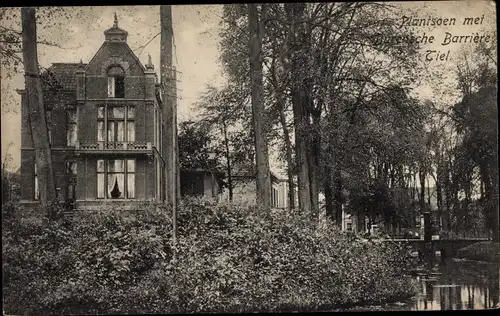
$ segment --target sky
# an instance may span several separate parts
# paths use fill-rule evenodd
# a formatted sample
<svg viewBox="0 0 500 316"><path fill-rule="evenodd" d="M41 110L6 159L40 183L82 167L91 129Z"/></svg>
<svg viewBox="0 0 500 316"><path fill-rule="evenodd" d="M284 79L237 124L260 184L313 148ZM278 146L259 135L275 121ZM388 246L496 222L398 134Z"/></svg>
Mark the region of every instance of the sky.
<svg viewBox="0 0 500 316"><path fill-rule="evenodd" d="M66 12L79 13L78 17L59 19L60 24L47 23L39 20L38 37L58 43L62 48L39 45L38 50L40 65L47 68L52 63L89 62L104 41L104 31L113 25L113 13L117 14L119 27L129 32L128 44L136 53L141 61L146 65L150 53L157 72L159 68L160 37L156 36L159 32L159 6L104 6L100 7L85 7L65 8ZM221 85L222 75L219 65L218 36L219 24L222 14L222 5L172 5L174 36L174 50L173 63L179 72L178 77L178 118L180 122L196 116L196 101L208 84ZM446 31L456 35L467 35L473 32L486 31L491 32L495 30L495 4L490 1L431 1L427 2L399 2L394 4L408 10L408 16L429 17L456 18L457 25L448 27L422 28L418 29L436 37L436 42L425 49L450 50L452 59L464 44L450 44L444 49L441 43ZM20 163L20 99L15 90L24 88L23 76L18 74L9 79L4 77L5 69L2 68L1 95L1 110L2 160L9 154L12 158L8 169L16 170ZM449 97L454 84L452 73L454 67L453 60L433 62L426 76L430 83L421 85L415 92L417 96L447 103L456 96ZM464 17L480 17L484 14L483 25L461 26ZM1 20L0 26L10 27L12 21ZM270 163L273 170L278 171L279 167L274 163ZM435 73L444 74L443 78L436 79ZM150 42L143 50L136 49Z"/></svg>

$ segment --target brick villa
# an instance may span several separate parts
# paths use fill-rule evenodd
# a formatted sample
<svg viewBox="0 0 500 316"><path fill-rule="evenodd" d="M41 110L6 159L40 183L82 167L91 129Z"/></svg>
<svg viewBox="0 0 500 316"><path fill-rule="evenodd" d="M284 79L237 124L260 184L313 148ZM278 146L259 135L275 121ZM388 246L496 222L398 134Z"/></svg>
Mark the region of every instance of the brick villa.
<svg viewBox="0 0 500 316"><path fill-rule="evenodd" d="M42 74L42 86L47 118L57 189L61 200L74 202L76 209L92 209L97 207L118 205L133 208L142 203L152 201L163 201L165 193L164 174L166 157L162 142L165 127L159 82L150 59L144 67L127 43L128 32L118 27L116 15L114 25L104 32L105 41L88 64L82 63L55 63ZM21 202L25 204L37 203L39 192L33 144L28 119L27 102L24 90L18 90L22 99L21 176L22 189Z"/></svg>

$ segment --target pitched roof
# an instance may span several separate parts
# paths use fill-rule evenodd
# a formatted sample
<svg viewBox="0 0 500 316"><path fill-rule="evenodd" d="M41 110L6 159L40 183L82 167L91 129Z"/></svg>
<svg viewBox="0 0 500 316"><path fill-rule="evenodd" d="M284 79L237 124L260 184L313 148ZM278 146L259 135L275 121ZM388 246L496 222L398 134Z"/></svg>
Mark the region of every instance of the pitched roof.
<svg viewBox="0 0 500 316"><path fill-rule="evenodd" d="M232 176L239 177L255 177L257 172L255 166L252 164L236 164L231 166L231 172Z"/></svg>
<svg viewBox="0 0 500 316"><path fill-rule="evenodd" d="M76 72L79 69L80 63L53 63L48 69L41 74L42 84L42 89L51 89L76 90L77 81ZM84 68L87 64L83 64Z"/></svg>
<svg viewBox="0 0 500 316"><path fill-rule="evenodd" d="M256 178L257 174L257 171L255 165L251 164L236 164L231 167L231 171L232 177L251 178ZM276 182L284 181L285 180L277 176L274 172L270 171L271 181Z"/></svg>

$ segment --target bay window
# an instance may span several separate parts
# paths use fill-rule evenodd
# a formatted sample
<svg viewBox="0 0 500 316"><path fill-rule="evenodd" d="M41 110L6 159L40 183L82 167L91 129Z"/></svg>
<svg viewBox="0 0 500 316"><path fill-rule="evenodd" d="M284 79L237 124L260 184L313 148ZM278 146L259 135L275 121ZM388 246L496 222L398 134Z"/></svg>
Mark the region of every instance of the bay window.
<svg viewBox="0 0 500 316"><path fill-rule="evenodd" d="M66 164L67 187L67 199L71 200L75 198L75 190L77 171L77 162L75 161L67 161Z"/></svg>
<svg viewBox="0 0 500 316"><path fill-rule="evenodd" d="M97 141L110 143L127 141L128 142L135 142L135 107L131 106L115 105L109 105L107 106L99 106L97 109Z"/></svg>
<svg viewBox="0 0 500 316"><path fill-rule="evenodd" d="M77 117L76 110L68 110L67 113L67 146L75 146L77 139Z"/></svg>
<svg viewBox="0 0 500 316"><path fill-rule="evenodd" d="M97 198L102 199L131 199L135 198L135 173L136 161L132 159L115 159L111 160L97 160Z"/></svg>

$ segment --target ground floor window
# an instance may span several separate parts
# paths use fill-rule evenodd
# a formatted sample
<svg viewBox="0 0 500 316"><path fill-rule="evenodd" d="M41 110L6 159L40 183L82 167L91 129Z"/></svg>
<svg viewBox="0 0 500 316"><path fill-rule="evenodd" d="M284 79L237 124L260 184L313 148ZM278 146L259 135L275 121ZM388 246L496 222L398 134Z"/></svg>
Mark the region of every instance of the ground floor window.
<svg viewBox="0 0 500 316"><path fill-rule="evenodd" d="M39 186L38 182L37 167L35 163L34 168L34 200L39 200Z"/></svg>
<svg viewBox="0 0 500 316"><path fill-rule="evenodd" d="M271 202L273 207L278 207L278 190L277 190L274 188L273 187L271 191L272 193L271 198Z"/></svg>
<svg viewBox="0 0 500 316"><path fill-rule="evenodd" d="M126 198L131 199L135 198L135 169L136 161L132 159L117 159L113 160L97 160L97 198L118 199L124 199Z"/></svg>
<svg viewBox="0 0 500 316"><path fill-rule="evenodd" d="M352 231L352 222L347 222L346 225L346 230L348 231Z"/></svg>

